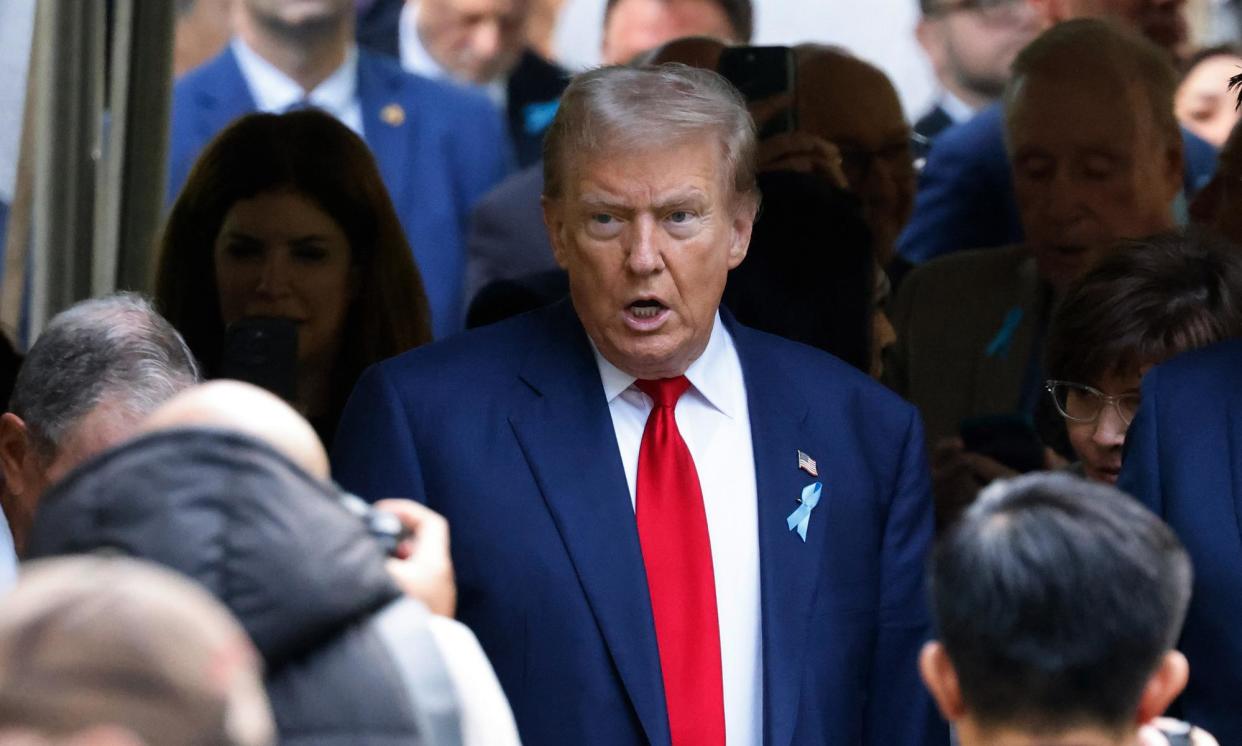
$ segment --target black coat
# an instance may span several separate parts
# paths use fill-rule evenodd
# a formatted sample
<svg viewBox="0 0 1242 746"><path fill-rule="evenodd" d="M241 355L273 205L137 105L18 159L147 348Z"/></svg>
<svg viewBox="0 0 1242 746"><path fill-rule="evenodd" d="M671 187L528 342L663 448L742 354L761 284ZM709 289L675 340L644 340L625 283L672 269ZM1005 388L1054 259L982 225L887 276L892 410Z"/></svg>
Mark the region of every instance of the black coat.
<svg viewBox="0 0 1242 746"><path fill-rule="evenodd" d="M417 620L427 613L420 605L404 599L385 571L383 552L355 516L341 507L335 489L312 478L265 444L231 432L198 428L160 432L133 440L84 464L43 497L29 541L29 557L42 557L109 549L161 564L195 579L234 613L264 658L268 691L282 743L303 746L389 746L451 742L458 725L455 700L447 713L415 703L407 688L410 645L418 647L421 640L393 639L394 620L415 636L426 627ZM443 669L442 661L422 659L419 663Z"/></svg>

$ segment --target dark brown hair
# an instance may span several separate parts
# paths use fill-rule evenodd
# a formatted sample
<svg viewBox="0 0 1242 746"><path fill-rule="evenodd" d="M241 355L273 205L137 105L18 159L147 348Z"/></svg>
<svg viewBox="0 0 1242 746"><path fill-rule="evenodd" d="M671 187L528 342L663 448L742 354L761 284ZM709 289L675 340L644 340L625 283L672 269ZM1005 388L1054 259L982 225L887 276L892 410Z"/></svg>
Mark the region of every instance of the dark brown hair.
<svg viewBox="0 0 1242 746"><path fill-rule="evenodd" d="M1046 370L1050 378L1093 384L1109 374L1126 375L1137 372L1145 365L1157 364L1180 353L1230 337L1242 335L1242 251L1206 232L1192 230L1157 235L1146 239L1125 241L1069 289L1052 316L1046 351Z"/></svg>
<svg viewBox="0 0 1242 746"><path fill-rule="evenodd" d="M349 241L352 265L359 270L359 291L348 312L332 384L328 413L333 424L361 371L373 363L431 340L429 307L421 279L402 228L371 153L361 138L331 116L314 109L280 115L254 114L242 117L220 133L201 153L171 211L160 242L155 295L158 308L183 336L210 376L216 373L224 339L224 326L219 306L212 249L227 213L237 201L284 189L309 199L340 225Z"/></svg>

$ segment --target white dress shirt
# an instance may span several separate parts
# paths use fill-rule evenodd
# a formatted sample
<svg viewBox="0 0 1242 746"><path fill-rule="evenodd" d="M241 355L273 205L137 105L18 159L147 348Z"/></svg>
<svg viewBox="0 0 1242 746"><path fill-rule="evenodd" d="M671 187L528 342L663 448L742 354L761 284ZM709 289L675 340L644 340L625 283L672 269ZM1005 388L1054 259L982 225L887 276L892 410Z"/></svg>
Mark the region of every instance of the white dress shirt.
<svg viewBox="0 0 1242 746"><path fill-rule="evenodd" d="M293 104L305 100L334 116L361 137L364 135L360 102L357 95L358 64L356 47L351 45L341 66L311 91L306 93L300 85L249 47L240 38L234 38L231 44L242 74L259 111L270 113L283 113Z"/></svg>
<svg viewBox="0 0 1242 746"><path fill-rule="evenodd" d="M472 631L456 620L433 615L428 620L428 627L433 637L454 689L461 716L461 746L521 746L512 711L489 661Z"/></svg>
<svg viewBox="0 0 1242 746"><path fill-rule="evenodd" d="M762 744L762 661L757 494L748 406L741 365L733 341L717 314L706 350L684 373L692 385L679 400L674 413L678 429L693 458L700 481L711 546L720 634L727 744ZM643 432L652 404L651 399L632 385L636 379L613 366L594 349L625 472L632 506L635 500L638 457Z"/></svg>
<svg viewBox="0 0 1242 746"><path fill-rule="evenodd" d="M944 111L954 124L958 124L973 118L978 110L947 90L942 90L937 105Z"/></svg>
<svg viewBox="0 0 1242 746"><path fill-rule="evenodd" d="M507 105L507 75L482 85L468 83L456 80L451 73L439 64L426 49L418 33L417 26L419 4L415 2L405 2L400 12L398 28L398 44L402 67L408 71L425 77L452 82L475 89L485 94L499 110L504 110Z"/></svg>

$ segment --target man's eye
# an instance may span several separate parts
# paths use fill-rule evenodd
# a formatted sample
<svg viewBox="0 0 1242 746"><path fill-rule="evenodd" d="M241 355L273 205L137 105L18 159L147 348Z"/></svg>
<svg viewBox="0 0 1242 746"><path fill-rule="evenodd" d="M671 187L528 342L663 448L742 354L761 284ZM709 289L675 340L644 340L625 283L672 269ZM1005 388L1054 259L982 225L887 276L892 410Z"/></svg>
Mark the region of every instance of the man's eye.
<svg viewBox="0 0 1242 746"><path fill-rule="evenodd" d="M599 225L605 226L615 222L615 218L608 214L598 213L591 216L591 221Z"/></svg>
<svg viewBox="0 0 1242 746"><path fill-rule="evenodd" d="M668 219L674 223L682 223L687 222L694 216L691 212L684 210L678 210L669 214Z"/></svg>
<svg viewBox="0 0 1242 746"><path fill-rule="evenodd" d="M1116 159L1108 156L1100 155L1095 155L1085 158L1082 164L1082 171L1086 177L1100 179L1107 178L1113 175L1116 171L1118 165Z"/></svg>

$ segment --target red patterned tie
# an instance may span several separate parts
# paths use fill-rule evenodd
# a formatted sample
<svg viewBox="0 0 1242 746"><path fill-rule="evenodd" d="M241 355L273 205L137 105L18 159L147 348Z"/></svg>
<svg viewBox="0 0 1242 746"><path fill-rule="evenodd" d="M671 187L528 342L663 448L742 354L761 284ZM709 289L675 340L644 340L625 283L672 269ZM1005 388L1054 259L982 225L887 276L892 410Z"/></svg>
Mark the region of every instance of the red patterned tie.
<svg viewBox="0 0 1242 746"><path fill-rule="evenodd" d="M674 414L677 401L691 384L684 376L668 379L636 381L636 386L655 401L646 423L639 451L636 491L636 519L651 599L673 746L724 746L725 728L721 655L712 556L701 490L693 459L678 430Z"/></svg>

